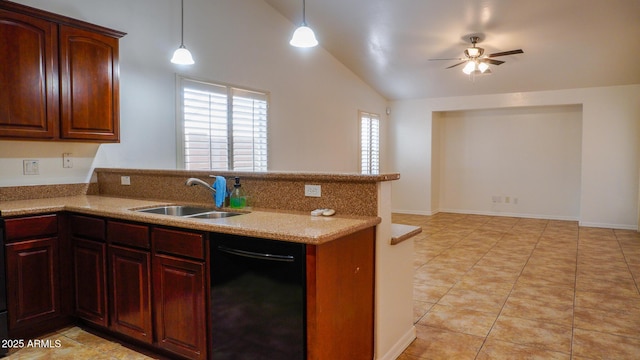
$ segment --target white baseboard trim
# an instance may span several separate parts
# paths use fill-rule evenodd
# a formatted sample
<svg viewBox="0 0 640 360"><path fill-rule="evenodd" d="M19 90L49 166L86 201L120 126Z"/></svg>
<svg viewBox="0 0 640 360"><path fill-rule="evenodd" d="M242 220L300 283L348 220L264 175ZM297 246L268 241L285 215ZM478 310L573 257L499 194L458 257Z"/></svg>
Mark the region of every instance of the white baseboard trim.
<svg viewBox="0 0 640 360"><path fill-rule="evenodd" d="M616 224L602 223L584 222L580 221L578 226L585 227L606 228L610 229L631 230L638 231L638 226L634 225Z"/></svg>
<svg viewBox="0 0 640 360"><path fill-rule="evenodd" d="M495 216L526 218L543 219L552 220L575 221L579 221L579 218L570 216L561 216L555 215L535 214L519 213L503 212L483 211L452 209L439 209L438 213L439 212L466 214L478 215Z"/></svg>
<svg viewBox="0 0 640 360"><path fill-rule="evenodd" d="M416 338L416 330L415 326L411 326L411 327L391 348L387 353L381 356L376 356L376 360L394 360L398 358L402 353Z"/></svg>
<svg viewBox="0 0 640 360"><path fill-rule="evenodd" d="M424 211L410 210L396 209L392 209L392 213L404 214L415 215L422 215L429 216L433 215L438 212L436 211Z"/></svg>
<svg viewBox="0 0 640 360"><path fill-rule="evenodd" d="M577 221L579 226L584 227L590 227L629 230L640 231L640 226L638 225L621 224L601 223L580 221L578 217L566 216L548 215L498 212L468 210L452 209L441 209L429 211L403 210L399 209L395 209L391 212L393 213L415 215L422 215L431 216L441 212L463 214L493 216L515 217L522 218L544 219L549 220Z"/></svg>

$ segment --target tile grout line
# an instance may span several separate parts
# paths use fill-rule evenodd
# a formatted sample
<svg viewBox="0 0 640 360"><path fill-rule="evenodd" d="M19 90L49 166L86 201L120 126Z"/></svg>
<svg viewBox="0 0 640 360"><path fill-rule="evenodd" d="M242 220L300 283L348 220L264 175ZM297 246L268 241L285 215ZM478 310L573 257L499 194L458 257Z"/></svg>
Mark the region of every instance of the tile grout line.
<svg viewBox="0 0 640 360"><path fill-rule="evenodd" d="M527 260L520 270L503 304L488 332L483 341L474 359L477 359L485 345L491 332L496 324L505 307L507 302L521 275L529 261L534 251L537 247L542 236L544 232L544 229L543 229L537 239L536 244L532 249ZM508 233L504 232L502 238ZM545 230L548 224L548 220L545 226ZM512 225L511 229L514 227Z"/></svg>
<svg viewBox="0 0 640 360"><path fill-rule="evenodd" d="M572 316L571 336L570 349L570 357L573 358L574 354L575 325L575 317L577 290L577 286L578 270L579 262L578 262L580 254L580 227L578 227L576 242L575 270L573 290Z"/></svg>
<svg viewBox="0 0 640 360"><path fill-rule="evenodd" d="M612 231L616 239L616 241L622 253L623 257L624 260L628 270L634 282L634 284L636 288L637 293L640 294L640 288L638 284L638 280L634 274L634 273L631 268L623 247L617 234L616 231Z"/></svg>

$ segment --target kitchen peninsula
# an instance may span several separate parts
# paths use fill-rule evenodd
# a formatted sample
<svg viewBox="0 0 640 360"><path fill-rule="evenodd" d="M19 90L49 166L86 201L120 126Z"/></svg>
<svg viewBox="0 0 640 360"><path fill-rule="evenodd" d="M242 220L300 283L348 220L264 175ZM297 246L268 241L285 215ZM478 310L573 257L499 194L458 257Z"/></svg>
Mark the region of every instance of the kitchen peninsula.
<svg viewBox="0 0 640 360"><path fill-rule="evenodd" d="M230 179L240 176L251 206L243 215L209 221L144 213L134 210L168 204L187 204L212 205L211 195L202 189L184 186L185 179L195 176L211 183L208 172L122 169L96 169L93 177L96 181L84 187L83 193L36 199L34 186L11 189L13 200L0 202L0 214L4 220L6 234L10 233L11 222L27 218L36 218L36 224L42 224L42 216L58 215L58 256L74 256L76 265L90 249L115 254L117 249L147 256L140 266L152 276L137 301L151 306L140 313L147 315L136 334L118 330L118 319L113 304L123 304L116 292L104 285L98 290L94 308L105 312L99 316L82 316L77 306L87 299L78 298L78 287L62 277L61 273L71 274L74 270L64 268L65 261L56 262L60 288L75 288L75 299L67 299L58 289L57 309L62 323L80 318L81 322L132 341L136 345L149 344L154 349L189 358L211 358L210 324L203 318L195 342L185 347L179 334L157 325L173 319L161 317L157 301L168 293L157 292L156 270L163 272L155 263L176 258L201 267L200 282L207 288L209 281L209 240L220 234L306 244L307 249L306 262L306 359L394 358L414 337L411 308L412 244L410 240L391 246L390 182L399 178L398 174L375 175L288 173L215 173ZM105 274L97 277L111 283L118 279L111 257L97 255L96 259L104 259ZM177 235L191 242L176 255L173 251L179 246L163 240L165 234ZM337 215L330 217L313 217L308 213L315 208L334 208ZM321 197L304 197L304 184L321 185ZM21 325L14 320L12 335L27 334L39 327ZM130 234L140 234L145 245L124 247L122 239L136 237ZM206 295L188 304L206 310L212 300ZM0 192L0 199L7 200L8 196L4 187ZM156 328L145 326L154 315ZM128 234L118 239L111 239L112 234ZM84 271L75 270L75 279Z"/></svg>

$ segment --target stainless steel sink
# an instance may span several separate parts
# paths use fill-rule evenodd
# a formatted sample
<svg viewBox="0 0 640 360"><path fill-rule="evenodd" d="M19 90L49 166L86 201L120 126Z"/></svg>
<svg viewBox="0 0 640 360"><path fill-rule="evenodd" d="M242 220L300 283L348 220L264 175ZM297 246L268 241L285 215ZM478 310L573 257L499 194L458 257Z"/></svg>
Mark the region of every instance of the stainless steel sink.
<svg viewBox="0 0 640 360"><path fill-rule="evenodd" d="M244 213L234 212L220 211L205 207L182 205L173 205L169 206L164 206L134 210L140 212L155 214L177 216L198 219L214 219L223 218L240 215Z"/></svg>
<svg viewBox="0 0 640 360"><path fill-rule="evenodd" d="M186 216L190 218L203 219L214 219L230 217L244 214L242 213L231 212L219 211L212 211L204 213Z"/></svg>
<svg viewBox="0 0 640 360"><path fill-rule="evenodd" d="M174 206L164 206L151 208L139 209L135 211L147 213L167 215L178 216L187 216L191 215L204 213L212 211L211 208L192 206L172 205Z"/></svg>

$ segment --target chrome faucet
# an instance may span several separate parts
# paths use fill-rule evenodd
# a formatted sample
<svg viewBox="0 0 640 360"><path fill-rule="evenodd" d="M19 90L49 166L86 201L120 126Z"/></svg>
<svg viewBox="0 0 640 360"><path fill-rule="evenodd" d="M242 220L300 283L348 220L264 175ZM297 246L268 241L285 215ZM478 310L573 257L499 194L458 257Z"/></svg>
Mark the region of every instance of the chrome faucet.
<svg viewBox="0 0 640 360"><path fill-rule="evenodd" d="M200 179L196 178L190 178L186 181L185 185L189 186L193 186L200 185L208 189L211 193L215 194L216 190L210 185L204 181Z"/></svg>

